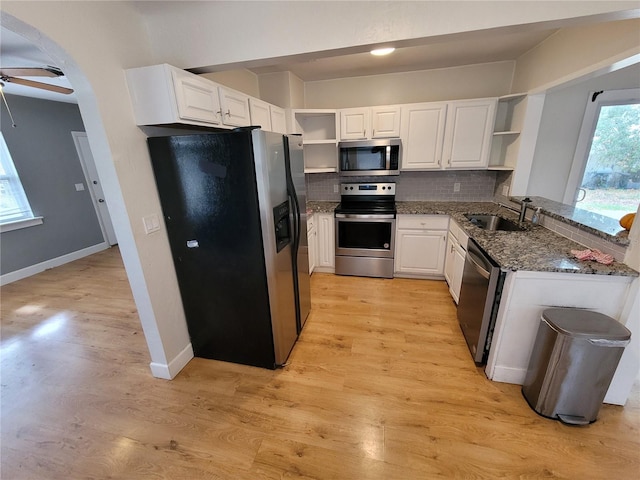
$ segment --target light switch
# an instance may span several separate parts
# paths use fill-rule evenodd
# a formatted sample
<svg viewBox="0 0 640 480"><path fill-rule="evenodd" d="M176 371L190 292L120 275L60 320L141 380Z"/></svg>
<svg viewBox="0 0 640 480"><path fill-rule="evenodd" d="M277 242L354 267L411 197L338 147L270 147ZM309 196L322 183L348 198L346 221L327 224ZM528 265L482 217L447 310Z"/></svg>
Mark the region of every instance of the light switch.
<svg viewBox="0 0 640 480"><path fill-rule="evenodd" d="M77 192L86 190L83 183L78 183L74 185Z"/></svg>
<svg viewBox="0 0 640 480"><path fill-rule="evenodd" d="M143 222L146 235L160 230L159 218L157 214L153 214L143 217Z"/></svg>
<svg viewBox="0 0 640 480"><path fill-rule="evenodd" d="M339 187L336 183L335 185L334 183L333 188L334 193L338 193L339 191Z"/></svg>

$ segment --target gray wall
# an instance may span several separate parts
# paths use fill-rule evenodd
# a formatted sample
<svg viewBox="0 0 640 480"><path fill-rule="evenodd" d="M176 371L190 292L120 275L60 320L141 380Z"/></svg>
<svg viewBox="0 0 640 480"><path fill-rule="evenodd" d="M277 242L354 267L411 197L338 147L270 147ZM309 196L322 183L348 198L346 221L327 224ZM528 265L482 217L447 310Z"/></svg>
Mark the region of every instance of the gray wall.
<svg viewBox="0 0 640 480"><path fill-rule="evenodd" d="M70 131L84 131L84 126L77 105L8 95L7 100L18 128L13 128L4 104L1 108L1 129L35 216L44 216L44 224L0 234L0 273L5 274L98 244L104 241ZM83 183L86 190L78 192L74 188L75 183Z"/></svg>
<svg viewBox="0 0 640 480"><path fill-rule="evenodd" d="M550 93L546 97L527 190L527 194L543 197L562 202L567 184L587 103L589 92L594 91L636 88L640 87L640 65L636 65Z"/></svg>

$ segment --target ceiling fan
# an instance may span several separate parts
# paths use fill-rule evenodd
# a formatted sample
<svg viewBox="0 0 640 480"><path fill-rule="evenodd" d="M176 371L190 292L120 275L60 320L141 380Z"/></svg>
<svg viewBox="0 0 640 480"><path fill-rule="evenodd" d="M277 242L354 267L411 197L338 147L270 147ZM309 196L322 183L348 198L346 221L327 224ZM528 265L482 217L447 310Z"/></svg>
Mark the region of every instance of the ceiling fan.
<svg viewBox="0 0 640 480"><path fill-rule="evenodd" d="M44 77L55 78L65 75L62 71L56 67L50 66L39 68L30 67L14 68L4 68L0 69L0 86L4 86L4 82L17 84L30 87L37 88L63 94L69 94L73 93L73 89L31 80L19 77Z"/></svg>

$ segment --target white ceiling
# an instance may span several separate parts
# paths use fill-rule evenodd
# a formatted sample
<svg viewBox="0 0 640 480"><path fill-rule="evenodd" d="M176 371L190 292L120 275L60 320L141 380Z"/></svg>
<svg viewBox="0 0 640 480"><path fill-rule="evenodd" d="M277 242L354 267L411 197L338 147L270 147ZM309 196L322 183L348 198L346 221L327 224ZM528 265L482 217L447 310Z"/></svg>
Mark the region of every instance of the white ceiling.
<svg viewBox="0 0 640 480"><path fill-rule="evenodd" d="M437 69L492 62L513 61L543 41L557 30L544 30L515 32L504 30L494 30L487 32L459 35L452 39L426 40L424 44L398 48L390 55L382 57L373 56L369 52L325 57L321 53L317 54L317 58L298 61L294 58L280 64L277 59L270 65L249 69L257 74L291 71L304 81L312 81L410 71Z"/></svg>
<svg viewBox="0 0 640 480"><path fill-rule="evenodd" d="M22 37L0 26L0 68L27 67L36 67L55 66L52 60L43 52ZM68 95L15 84L8 82L2 82L6 85L2 87L5 93L10 94L70 103L78 103L74 93ZM30 80L68 88L72 88L65 76L61 77L20 77Z"/></svg>

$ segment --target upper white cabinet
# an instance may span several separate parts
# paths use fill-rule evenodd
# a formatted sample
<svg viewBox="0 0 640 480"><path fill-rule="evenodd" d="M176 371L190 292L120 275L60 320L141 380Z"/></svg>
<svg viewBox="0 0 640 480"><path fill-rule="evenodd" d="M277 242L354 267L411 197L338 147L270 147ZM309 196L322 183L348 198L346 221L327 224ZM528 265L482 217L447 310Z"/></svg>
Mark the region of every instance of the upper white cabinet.
<svg viewBox="0 0 640 480"><path fill-rule="evenodd" d="M251 121L249 105L249 96L242 93L225 87L219 86L218 89L219 93L222 121L225 125L236 126L247 126L251 124Z"/></svg>
<svg viewBox="0 0 640 480"><path fill-rule="evenodd" d="M424 103L403 105L401 109L401 137L403 148L401 164L402 170L465 169L482 169L487 168L494 122L496 99L488 99Z"/></svg>
<svg viewBox="0 0 640 480"><path fill-rule="evenodd" d="M322 109L293 109L292 114L293 133L299 133L303 135L305 166L305 173L318 173L337 172L338 168L337 135L338 130L336 114L336 110Z"/></svg>
<svg viewBox="0 0 640 480"><path fill-rule="evenodd" d="M152 125L181 124L230 128L254 124L261 125L264 129L286 133L285 110L186 71L166 64L152 66L136 68L126 70L126 76L137 125Z"/></svg>
<svg viewBox="0 0 640 480"><path fill-rule="evenodd" d="M166 64L137 68L126 70L126 75L134 112L136 125L153 125L179 123L210 126L218 126L221 122L219 96L216 84L193 74Z"/></svg>
<svg viewBox="0 0 640 480"><path fill-rule="evenodd" d="M269 105L270 116L271 124L271 128L273 132L285 134L287 133L286 119L286 115L285 110L281 108L274 105Z"/></svg>
<svg viewBox="0 0 640 480"><path fill-rule="evenodd" d="M488 164L496 107L496 98L448 102L443 153L443 163L445 168L486 168Z"/></svg>
<svg viewBox="0 0 640 480"><path fill-rule="evenodd" d="M354 108L340 110L340 140L360 140L378 138L392 138L400 136L400 106L378 106L376 107Z"/></svg>
<svg viewBox="0 0 640 480"><path fill-rule="evenodd" d="M272 125L270 109L270 105L266 102L253 98L249 98L249 103L251 123L252 126L259 126L265 130L272 131Z"/></svg>
<svg viewBox="0 0 640 480"><path fill-rule="evenodd" d="M415 104L403 105L401 109L401 134L402 146L401 169L406 170L417 170L440 169L441 165L447 106L447 103L421 103Z"/></svg>

